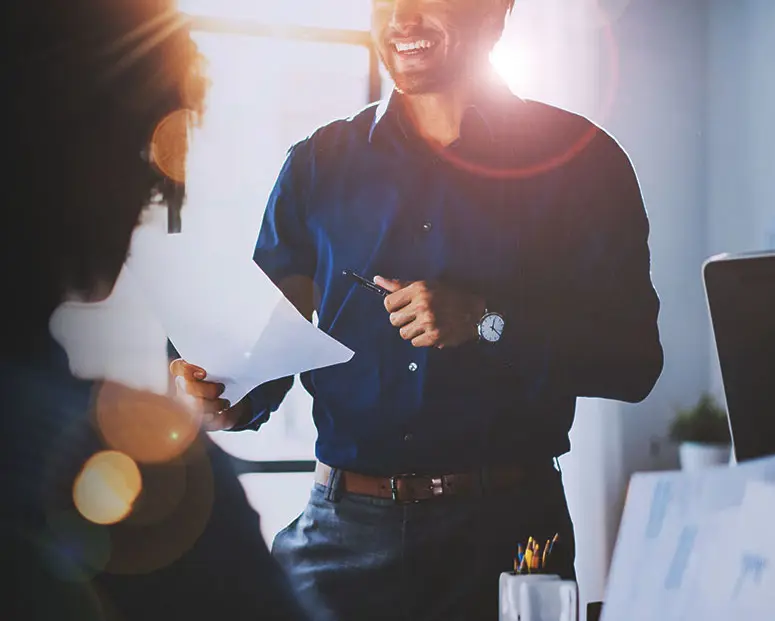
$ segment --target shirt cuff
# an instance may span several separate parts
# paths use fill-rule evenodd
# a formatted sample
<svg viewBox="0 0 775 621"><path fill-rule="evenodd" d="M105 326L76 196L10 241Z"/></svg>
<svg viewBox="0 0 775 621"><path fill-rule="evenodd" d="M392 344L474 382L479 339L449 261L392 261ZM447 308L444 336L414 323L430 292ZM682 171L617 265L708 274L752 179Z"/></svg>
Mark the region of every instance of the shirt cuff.
<svg viewBox="0 0 775 621"><path fill-rule="evenodd" d="M256 431L269 420L271 414L278 409L283 399L292 386L294 378L292 377L282 378L261 384L248 393L243 400L247 400L249 406L248 411L229 431L236 431L251 430Z"/></svg>

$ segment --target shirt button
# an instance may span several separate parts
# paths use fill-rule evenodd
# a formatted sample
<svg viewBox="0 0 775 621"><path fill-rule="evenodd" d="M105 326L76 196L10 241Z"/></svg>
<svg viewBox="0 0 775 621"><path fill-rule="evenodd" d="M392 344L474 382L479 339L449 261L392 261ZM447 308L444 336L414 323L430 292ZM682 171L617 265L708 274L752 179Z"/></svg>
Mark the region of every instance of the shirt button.
<svg viewBox="0 0 775 621"><path fill-rule="evenodd" d="M409 433L406 433L403 438L405 442L409 442L413 440L413 434Z"/></svg>
<svg viewBox="0 0 775 621"><path fill-rule="evenodd" d="M431 231L433 227L432 223L429 221L427 221L423 223L422 227L423 231L427 233Z"/></svg>
<svg viewBox="0 0 775 621"><path fill-rule="evenodd" d="M414 372L417 371L418 367L418 366L415 362L411 362L408 366L408 368L410 372Z"/></svg>

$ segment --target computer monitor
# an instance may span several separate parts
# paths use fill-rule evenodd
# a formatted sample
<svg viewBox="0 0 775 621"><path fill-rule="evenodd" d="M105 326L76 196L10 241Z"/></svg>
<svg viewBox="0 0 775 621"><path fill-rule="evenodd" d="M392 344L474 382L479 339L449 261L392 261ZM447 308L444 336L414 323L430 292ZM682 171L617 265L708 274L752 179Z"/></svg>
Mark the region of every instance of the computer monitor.
<svg viewBox="0 0 775 621"><path fill-rule="evenodd" d="M703 278L721 370L736 460L743 461L775 454L775 252L765 253L714 256L704 263Z"/></svg>

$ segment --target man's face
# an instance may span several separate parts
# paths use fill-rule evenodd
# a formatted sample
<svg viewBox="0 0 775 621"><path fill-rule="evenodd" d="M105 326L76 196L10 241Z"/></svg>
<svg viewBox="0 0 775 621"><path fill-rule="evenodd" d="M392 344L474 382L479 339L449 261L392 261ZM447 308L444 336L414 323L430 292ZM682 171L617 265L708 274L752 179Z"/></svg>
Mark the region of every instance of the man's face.
<svg viewBox="0 0 775 621"><path fill-rule="evenodd" d="M372 32L373 39L382 60L399 91L409 95L442 92L450 88L468 68L486 57L500 33L494 25L505 16L498 13L503 4L495 0L376 0Z"/></svg>

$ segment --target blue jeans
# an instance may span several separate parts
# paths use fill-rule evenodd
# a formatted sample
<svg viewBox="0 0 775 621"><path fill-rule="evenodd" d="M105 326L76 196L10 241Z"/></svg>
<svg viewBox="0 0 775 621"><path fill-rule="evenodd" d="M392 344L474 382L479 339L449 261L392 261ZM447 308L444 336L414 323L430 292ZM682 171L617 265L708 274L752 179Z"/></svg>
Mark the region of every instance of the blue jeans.
<svg viewBox="0 0 775 621"><path fill-rule="evenodd" d="M511 571L518 544L532 536L542 542L559 532L560 540L552 554L553 564L549 569L565 578L575 578L573 529L566 503L560 473L550 467L511 490L486 490L476 497L432 499L415 504L398 504L390 500L343 493L335 470L328 485L315 484L305 511L276 536L272 552L289 576L301 600L315 620L346 621L498 621L498 583L500 573Z"/></svg>

